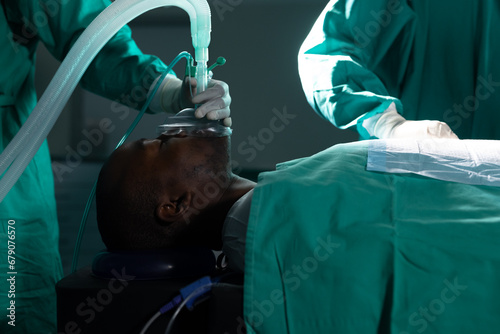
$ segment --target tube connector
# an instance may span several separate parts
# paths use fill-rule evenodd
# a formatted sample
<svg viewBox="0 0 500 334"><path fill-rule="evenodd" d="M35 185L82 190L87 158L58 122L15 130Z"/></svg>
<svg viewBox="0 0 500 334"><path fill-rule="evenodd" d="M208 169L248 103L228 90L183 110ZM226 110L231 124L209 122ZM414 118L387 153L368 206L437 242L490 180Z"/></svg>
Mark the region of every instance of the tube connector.
<svg viewBox="0 0 500 334"><path fill-rule="evenodd" d="M198 94L206 90L208 83L208 79L207 62L205 61L198 61L197 63L196 70L197 90Z"/></svg>
<svg viewBox="0 0 500 334"><path fill-rule="evenodd" d="M198 62L208 62L209 58L209 54L208 49L207 47L198 47L196 48L195 49L195 60Z"/></svg>

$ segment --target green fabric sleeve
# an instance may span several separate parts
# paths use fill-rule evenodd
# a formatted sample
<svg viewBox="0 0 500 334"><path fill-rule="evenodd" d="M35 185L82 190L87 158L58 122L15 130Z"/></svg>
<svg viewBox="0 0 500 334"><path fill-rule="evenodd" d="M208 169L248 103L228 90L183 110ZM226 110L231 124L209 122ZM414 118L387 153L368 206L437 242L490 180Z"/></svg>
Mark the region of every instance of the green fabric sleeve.
<svg viewBox="0 0 500 334"><path fill-rule="evenodd" d="M131 29L126 25L108 42L92 62L81 80L82 87L101 96L118 101L134 108L139 109L145 101L147 92L154 80L167 68L157 57L143 54L131 37ZM107 0L65 1L43 0L38 1L22 0L19 6L23 16L23 20L27 19L36 30L39 38L56 59L62 61L80 35L96 16L111 3Z"/></svg>
<svg viewBox="0 0 500 334"><path fill-rule="evenodd" d="M363 119L384 111L394 101L399 113L403 112L402 104L396 97L403 79L406 65L410 52L414 14L404 1L382 0L358 0L352 1L343 0L339 1L331 1L319 18L301 48L299 55L299 69L305 93L310 104L318 114L342 129L357 127L362 139L371 137L361 125ZM398 48L398 59L390 59L386 57L389 51L393 54L394 48Z"/></svg>

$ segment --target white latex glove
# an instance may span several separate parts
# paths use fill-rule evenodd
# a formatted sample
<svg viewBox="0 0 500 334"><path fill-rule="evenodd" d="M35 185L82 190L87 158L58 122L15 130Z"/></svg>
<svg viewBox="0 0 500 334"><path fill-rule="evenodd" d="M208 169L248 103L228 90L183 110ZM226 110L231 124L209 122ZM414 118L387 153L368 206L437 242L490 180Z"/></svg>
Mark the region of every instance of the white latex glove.
<svg viewBox="0 0 500 334"><path fill-rule="evenodd" d="M371 134L378 138L384 139L397 138L437 138L458 139L458 137L449 127L446 123L439 121L421 120L423 121L408 121L397 112L397 111L393 102L379 117L367 122L363 124Z"/></svg>
<svg viewBox="0 0 500 334"><path fill-rule="evenodd" d="M183 81L170 74L166 76L152 100L149 108L156 113L159 109L166 112L172 113L176 113L186 108L192 107L196 104L201 104L196 110L195 116L199 118L206 117L211 120L224 119L224 126L231 126L230 109L231 98L229 94L229 87L225 82L214 79L210 80L205 91L199 94L195 95L197 84L196 78L186 77ZM155 83L151 86L154 87Z"/></svg>

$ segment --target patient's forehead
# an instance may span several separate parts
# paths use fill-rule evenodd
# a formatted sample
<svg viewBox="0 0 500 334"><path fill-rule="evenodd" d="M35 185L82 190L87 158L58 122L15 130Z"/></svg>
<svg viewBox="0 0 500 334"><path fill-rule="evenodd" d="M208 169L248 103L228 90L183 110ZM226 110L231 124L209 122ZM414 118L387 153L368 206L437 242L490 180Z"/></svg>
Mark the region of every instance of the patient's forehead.
<svg viewBox="0 0 500 334"><path fill-rule="evenodd" d="M125 144L116 149L110 156L107 161L105 166L106 172L106 179L109 184L115 186L120 182L123 186L129 182L125 182L138 175L144 175L147 171L147 164L144 163L145 158L138 149L129 143L130 144Z"/></svg>
<svg viewBox="0 0 500 334"><path fill-rule="evenodd" d="M190 140L182 141L185 143L178 143L179 139L172 140L156 138L150 139L143 138L123 144L114 151L108 160L109 168L113 174L117 174L123 177L141 178L144 179L145 177L152 178L158 177L162 172L168 170L171 174L170 166L176 165L180 168L185 167L184 160L180 156L179 151L185 151L189 145L185 145ZM167 146L174 148L167 151Z"/></svg>
<svg viewBox="0 0 500 334"><path fill-rule="evenodd" d="M225 169L225 165L227 164L229 147L227 143L228 138L203 138L180 135L168 136L162 135L157 138L149 139L144 138L124 144L114 151L110 159L109 165L114 172L134 174L141 173L157 174L153 177L159 177L160 174L172 177L183 173L190 169L210 166L217 169ZM213 167L216 162L217 166Z"/></svg>
<svg viewBox="0 0 500 334"><path fill-rule="evenodd" d="M144 138L129 142L122 145L115 150L111 156L113 163L121 163L131 165L129 164L135 165L140 162L148 158L147 149L146 150L147 145L143 144L146 142L156 140L154 139L147 139Z"/></svg>
<svg viewBox="0 0 500 334"><path fill-rule="evenodd" d="M142 158L137 149L130 145L131 143L120 146L120 147L115 150L109 158L108 162L113 170L116 169L122 170L129 169L125 167L129 167L136 164L134 163Z"/></svg>

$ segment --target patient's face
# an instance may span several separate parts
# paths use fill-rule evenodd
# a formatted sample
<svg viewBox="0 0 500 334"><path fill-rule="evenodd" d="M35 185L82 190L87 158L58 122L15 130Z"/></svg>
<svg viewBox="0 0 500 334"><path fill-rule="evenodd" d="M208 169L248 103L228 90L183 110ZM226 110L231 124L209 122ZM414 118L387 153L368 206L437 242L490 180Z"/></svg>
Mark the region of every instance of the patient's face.
<svg viewBox="0 0 500 334"><path fill-rule="evenodd" d="M225 171L229 165L228 137L214 138L191 137L181 133L174 136L168 136L162 135L154 139L141 139L124 145L117 149L112 158L113 169L122 181L126 179L155 178L159 182L173 186L179 183L193 182L204 182L200 177L207 171Z"/></svg>
<svg viewBox="0 0 500 334"><path fill-rule="evenodd" d="M143 239L128 238L137 230L137 226L141 226L143 231L151 231L157 236L168 244L191 242L198 244L210 243L214 240L220 244L220 232L217 227L206 223L208 217L217 223L226 212L219 208L219 202L234 179L230 170L229 137L191 137L181 133L174 136L163 136L153 139L141 139L121 146L111 156L101 172L98 193L100 193L101 215L100 229L111 246L117 248L124 247L122 240L132 240L139 247L143 247ZM225 211L224 207L232 198L227 197L221 205Z"/></svg>

